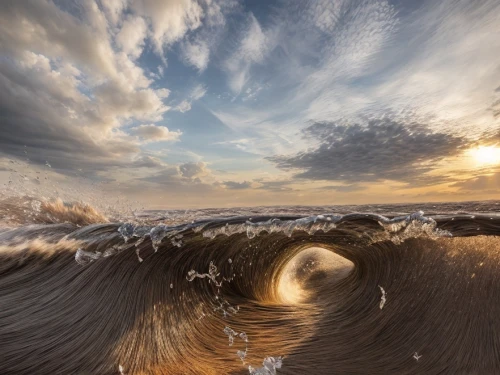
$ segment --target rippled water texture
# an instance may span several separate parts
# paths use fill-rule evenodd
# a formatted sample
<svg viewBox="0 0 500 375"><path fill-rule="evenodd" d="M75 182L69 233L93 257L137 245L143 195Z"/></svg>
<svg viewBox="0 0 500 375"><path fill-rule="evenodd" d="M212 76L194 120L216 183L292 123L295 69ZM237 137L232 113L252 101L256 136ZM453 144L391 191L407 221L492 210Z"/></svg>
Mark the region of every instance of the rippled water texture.
<svg viewBox="0 0 500 375"><path fill-rule="evenodd" d="M308 215L305 208L288 208L286 214L275 215L257 209L250 215L185 220L172 223L156 213L145 214L136 223L112 222L90 207L57 203L38 207L28 226L22 223L23 213L4 203L1 209L10 216L0 233L0 374L405 374L500 374L500 217L493 213L424 215L411 207L413 214L393 217L388 210L384 216L371 213L317 215L317 207Z"/></svg>

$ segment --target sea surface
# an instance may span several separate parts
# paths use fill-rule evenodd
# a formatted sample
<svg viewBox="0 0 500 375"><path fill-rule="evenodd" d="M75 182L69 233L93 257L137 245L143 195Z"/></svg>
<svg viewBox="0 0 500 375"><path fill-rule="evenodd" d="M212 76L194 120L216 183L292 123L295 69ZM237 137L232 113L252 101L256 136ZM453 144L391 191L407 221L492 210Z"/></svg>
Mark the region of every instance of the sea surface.
<svg viewBox="0 0 500 375"><path fill-rule="evenodd" d="M24 197L0 200L0 374L404 374L500 374L500 201L455 203L345 206L296 206L219 209L138 211L109 215L85 204Z"/></svg>

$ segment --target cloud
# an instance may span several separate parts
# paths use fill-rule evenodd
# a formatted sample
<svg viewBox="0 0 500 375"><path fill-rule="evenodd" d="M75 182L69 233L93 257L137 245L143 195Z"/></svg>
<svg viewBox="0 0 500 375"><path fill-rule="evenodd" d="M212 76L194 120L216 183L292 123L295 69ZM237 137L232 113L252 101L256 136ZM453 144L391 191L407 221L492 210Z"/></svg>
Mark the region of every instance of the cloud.
<svg viewBox="0 0 500 375"><path fill-rule="evenodd" d="M211 33L214 34L214 28L225 24L225 14L235 8L237 1L229 0L206 0L202 1L190 0L131 0L130 9L133 13L146 19L149 25L149 37L155 47L155 51L166 61L164 56L167 49L177 42L181 41L186 35L200 30L204 25L209 28ZM196 38L194 42L185 42L184 47L184 57L187 63L196 66L201 72L208 63L209 56L208 45L206 41Z"/></svg>
<svg viewBox="0 0 500 375"><path fill-rule="evenodd" d="M266 158L281 169L294 171L299 170L294 176L299 179L320 180L338 180L351 182L368 181L393 180L411 183L416 180L426 178L429 184L441 180L441 176L434 178L425 174L433 170L434 164L445 157L457 155L466 143L464 139L450 134L433 132L424 126L416 124L402 124L386 119L381 120L370 120L366 126L357 124L349 125L330 123L315 123L304 130L305 137L312 138L320 143L314 148L290 156L280 155Z"/></svg>
<svg viewBox="0 0 500 375"><path fill-rule="evenodd" d="M166 88L154 89L150 87L152 81L145 76L144 71L135 60L140 54L144 45L145 23L141 18L129 14L123 15L126 5L123 1L107 2L102 12L94 1L85 1L74 15L50 1L37 2L10 2L5 5L0 15L0 52L4 57L0 62L0 114L2 118L0 142L2 152L15 156L23 156L23 146L27 145L32 161L43 163L49 159L60 169L80 168L80 162L86 169L96 171L124 164L140 152L138 140L120 130L121 126L139 121L159 122L170 108L163 103L170 91ZM167 136L173 138L178 133L174 132Z"/></svg>
<svg viewBox="0 0 500 375"><path fill-rule="evenodd" d="M193 66L198 69L199 72L203 72L207 68L209 61L210 50L209 46L206 41L197 39L193 41L186 41L182 46L181 52L184 59L187 64Z"/></svg>
<svg viewBox="0 0 500 375"><path fill-rule="evenodd" d="M101 85L94 90L94 95L102 113L103 117L111 117L134 118L140 121L159 121L163 119L163 114L170 109L165 105L155 90L148 88L134 90L119 81L107 82Z"/></svg>
<svg viewBox="0 0 500 375"><path fill-rule="evenodd" d="M176 192L189 192L199 194L203 194L212 191L216 188L211 171L204 162L188 162L177 165L166 166L155 174L146 177L140 178L140 180L149 182L160 185L163 188Z"/></svg>
<svg viewBox="0 0 500 375"><path fill-rule="evenodd" d="M115 52L105 26L97 8L90 6L84 7L83 20L59 9L51 1L30 3L20 2L12 2L7 5L0 16L1 24L2 52L18 62L21 68L28 71L33 67L27 64L29 55L34 55L50 60L51 73L56 77L60 63L77 67L85 74L78 77L78 86L91 91L95 87L113 87L119 95L134 94L135 89L146 89L151 82L144 76L143 70L139 67L124 54ZM23 24L30 25L30 27L19 27ZM57 18L57 25L51 21ZM43 73L50 73L46 67Z"/></svg>
<svg viewBox="0 0 500 375"><path fill-rule="evenodd" d="M189 33L180 44L181 57L185 65L191 66L197 69L199 73L205 71L209 63L213 51L217 52L220 45L225 45L227 40L227 32L226 17L235 12L241 9L241 0L205 0L198 3L204 8L203 26Z"/></svg>
<svg viewBox="0 0 500 375"><path fill-rule="evenodd" d="M126 54L131 56L134 58L138 58L141 54L145 44L145 40L147 33L147 25L145 21L142 17L137 17L129 16L123 23L119 33L117 34L116 39L117 44L119 45Z"/></svg>
<svg viewBox="0 0 500 375"><path fill-rule="evenodd" d="M244 101L250 100L254 100L257 98L256 97L263 88L263 86L258 85L254 85L254 87L248 87L244 92L242 99Z"/></svg>
<svg viewBox="0 0 500 375"><path fill-rule="evenodd" d="M171 0L167 1L159 0L132 0L130 7L134 13L147 19L151 25L150 30L150 37L153 42L158 53L163 54L165 48L180 40L187 32L199 28L202 24L202 19L204 15L203 9L197 1L191 0Z"/></svg>
<svg viewBox="0 0 500 375"><path fill-rule="evenodd" d="M195 86L191 92L190 97L190 98L194 100L198 100L205 96L205 95L207 91L206 87L200 84L196 86Z"/></svg>
<svg viewBox="0 0 500 375"><path fill-rule="evenodd" d="M31 161L42 164L49 160L55 167L75 169L83 167L94 170L101 170L109 166L121 164L123 159L139 151L136 142L118 133L108 139L105 135L100 135L92 129L100 127L101 133L106 133L106 128L113 125L102 121L94 111L95 107L89 104L85 98L77 89L78 82L71 70L56 72L51 70L46 58L34 54L26 56L31 59L27 69L4 60L0 64L0 138L0 148L3 153L24 158L24 145Z"/></svg>
<svg viewBox="0 0 500 375"><path fill-rule="evenodd" d="M145 142L175 141L178 141L183 132L177 131L171 131L166 127L162 126L158 126L151 124L144 124L137 127L130 129L130 133L141 138Z"/></svg>
<svg viewBox="0 0 500 375"><path fill-rule="evenodd" d="M249 181L238 182L234 181L226 181L222 184L224 185L226 189L235 190L249 189L252 188L252 183Z"/></svg>
<svg viewBox="0 0 500 375"><path fill-rule="evenodd" d="M162 77L164 76L164 70L163 66L160 65L157 67L159 76Z"/></svg>
<svg viewBox="0 0 500 375"><path fill-rule="evenodd" d="M254 181L258 183L260 185L256 188L258 189L272 191L290 191L295 190L287 185L289 185L294 181L288 180L273 180L255 179Z"/></svg>
<svg viewBox="0 0 500 375"><path fill-rule="evenodd" d="M205 95L207 90L205 86L199 84L192 89L190 94L189 95L188 99L183 100L182 102L177 105L174 109L179 112L184 113L192 109L192 102L193 102L200 99Z"/></svg>
<svg viewBox="0 0 500 375"><path fill-rule="evenodd" d="M365 90L377 84L369 81L359 86L352 83L377 74L379 67L386 66L383 53L391 43L400 23L397 10L389 1L328 1L312 2L299 2L291 9L286 10L283 14L284 19L280 35L284 35L279 41L279 47L286 49L288 53L287 58L295 64L290 64L284 61L282 71L289 75L289 81L296 84L297 88L290 96L288 102L301 107L303 120L326 121L341 118L352 118L366 110L379 110L371 97L373 93ZM387 102L381 98L377 98L381 104ZM286 76L280 79L285 80Z"/></svg>
<svg viewBox="0 0 500 375"><path fill-rule="evenodd" d="M140 168L164 168L168 165L161 160L160 159L153 156L147 155L142 155L134 160L132 164L133 167Z"/></svg>
<svg viewBox="0 0 500 375"><path fill-rule="evenodd" d="M220 141L215 143L215 144L226 145L232 146L239 150L243 151L247 151L247 150L251 145L253 148L253 143L257 141L253 139L242 138L244 139L239 139L228 141Z"/></svg>
<svg viewBox="0 0 500 375"><path fill-rule="evenodd" d="M343 7L331 44L321 49L325 53L319 57L319 69L315 69L301 81L296 99L308 102L307 116L309 120L324 121L340 118L348 118L354 121L361 116L393 113L402 121L433 122L433 127L444 128L466 135L479 134L497 123L488 109L493 90L498 86L499 72L490 62L494 60L492 46L500 47L499 40L492 37L492 27L498 20L499 2L482 0L481 7L475 7L466 2L446 0L439 4L427 3L411 12L406 12L407 4L402 3L397 6L385 1L360 1L357 6ZM468 24L468 32L463 29L463 24Z"/></svg>
<svg viewBox="0 0 500 375"><path fill-rule="evenodd" d="M61 10L53 3L48 1L30 3L22 2L10 2L5 4L0 17L1 43L3 52L15 58L27 50L47 56L55 56L73 61L77 61L100 75L113 76L117 74L113 52L107 36L102 34L102 30L96 28L89 24L92 17L92 12L88 7L83 10L89 21L87 24L81 21L74 16ZM52 21L57 18L57 23Z"/></svg>
<svg viewBox="0 0 500 375"><path fill-rule="evenodd" d="M123 11L125 10L127 6L128 0L109 0L101 2L107 17L110 21L112 25L117 25L121 20Z"/></svg>
<svg viewBox="0 0 500 375"><path fill-rule="evenodd" d="M162 88L154 91L159 98L164 99L168 98L170 94L170 90L169 90L165 88Z"/></svg>
<svg viewBox="0 0 500 375"><path fill-rule="evenodd" d="M159 172L149 176L139 179L142 180L159 184L166 186L176 186L182 184L183 180L180 175L178 168L174 166L169 167L165 168L160 171Z"/></svg>
<svg viewBox="0 0 500 375"><path fill-rule="evenodd" d="M249 79L250 69L253 64L262 62L271 48L271 37L263 31L260 24L252 13L248 18L248 26L239 42L239 45L235 52L225 61L224 65L229 74L229 86L234 94L239 94Z"/></svg>
<svg viewBox="0 0 500 375"><path fill-rule="evenodd" d="M191 110L191 102L187 100L183 100L180 104L175 107L175 110L180 111L178 112L184 113L190 110Z"/></svg>
<svg viewBox="0 0 500 375"><path fill-rule="evenodd" d="M203 162L190 162L182 164L179 167L180 176L192 179L193 178L197 178L205 176L212 172L207 168L207 164Z"/></svg>
<svg viewBox="0 0 500 375"><path fill-rule="evenodd" d="M449 187L458 187L460 191L493 192L500 192L500 171L492 174L479 176L471 179L454 183Z"/></svg>
<svg viewBox="0 0 500 375"><path fill-rule="evenodd" d="M138 168L128 174L156 184L167 184L184 193L187 186L198 186L196 192L218 189L220 196L253 194L272 197L274 192L291 191L297 186L349 193L389 180L405 184L404 189L445 183L459 189L480 189L495 183L494 175L476 169L474 179L458 181L471 175L463 156L463 148L481 145L495 145L500 139L500 76L495 53L500 47L495 28L500 21L500 2L492 0L480 0L480 5L454 0L414 4L387 0L334 0L278 1L266 15L236 0L86 0L75 5L57 0L6 1L0 14L0 151L9 157L24 157L25 148L32 163L51 164L55 170L85 169L90 174L122 173L118 168ZM181 132L160 126L181 115L168 111L188 112L194 107L197 113L184 117L182 141L169 147L167 156L158 141L180 141ZM181 160L208 160L212 166L236 173L235 181L217 182L206 164L176 164ZM204 110L211 114L206 123L213 139L200 140L199 123ZM288 171L276 181L254 179L276 168ZM176 54L187 69L179 65L176 59L167 65L170 54ZM230 192L239 188L255 192ZM220 94L218 101L207 92ZM266 165L258 164L264 158L271 162Z"/></svg>
<svg viewBox="0 0 500 375"><path fill-rule="evenodd" d="M259 139L253 152L265 153L282 153L288 148L305 150L310 144L296 136L308 122L329 122L341 119L355 123L367 118L378 118L385 116L402 123L420 122L439 133L456 133L459 137L482 138L485 132L498 129L500 118L500 107L493 91L497 88L500 77L495 61L493 45L500 48L500 39L494 37L494 26L500 22L500 2L484 0L479 8L463 1L445 0L439 4L426 3L416 8L411 7L410 2L374 1L367 0L355 1L289 1L264 21L259 17L262 32L267 36L268 44L262 66L257 63L247 70L240 68L237 57L238 44L228 59L235 68L232 73L226 68L229 80L240 83L233 92L242 94L232 107L213 110L225 124L242 132L239 137L252 136ZM247 88L266 82L266 91L254 100L244 101ZM262 144L272 146L263 150Z"/></svg>
<svg viewBox="0 0 500 375"><path fill-rule="evenodd" d="M320 190L332 190L337 192L346 193L364 190L367 188L356 184L351 184L349 185L336 185L324 186L317 189Z"/></svg>

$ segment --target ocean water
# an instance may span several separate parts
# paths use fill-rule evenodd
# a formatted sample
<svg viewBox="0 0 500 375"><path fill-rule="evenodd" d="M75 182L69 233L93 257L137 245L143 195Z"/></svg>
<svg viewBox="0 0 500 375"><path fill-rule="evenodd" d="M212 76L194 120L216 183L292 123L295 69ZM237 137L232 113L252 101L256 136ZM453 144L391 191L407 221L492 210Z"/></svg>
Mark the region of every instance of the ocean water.
<svg viewBox="0 0 500 375"><path fill-rule="evenodd" d="M0 203L0 374L496 374L500 373L500 202L481 202L397 205L268 207L221 209L137 211L108 215L89 205L25 197L5 198Z"/></svg>

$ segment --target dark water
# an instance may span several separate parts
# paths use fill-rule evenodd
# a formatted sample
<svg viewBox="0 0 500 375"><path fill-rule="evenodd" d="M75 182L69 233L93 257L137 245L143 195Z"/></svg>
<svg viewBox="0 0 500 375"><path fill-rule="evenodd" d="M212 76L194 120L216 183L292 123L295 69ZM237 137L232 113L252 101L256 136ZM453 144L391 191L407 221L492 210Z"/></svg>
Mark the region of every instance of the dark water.
<svg viewBox="0 0 500 375"><path fill-rule="evenodd" d="M87 205L35 204L33 210L16 210L20 203L2 203L4 226L0 233L0 374L309 374L500 374L500 218L496 202L468 203L450 210L450 205L437 205L425 216L414 206L370 206L370 211L355 206L341 209L294 207L179 212L150 212L135 216L135 223L111 222Z"/></svg>

